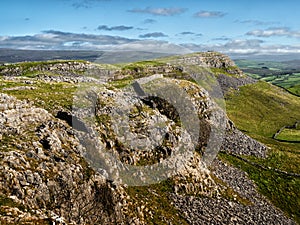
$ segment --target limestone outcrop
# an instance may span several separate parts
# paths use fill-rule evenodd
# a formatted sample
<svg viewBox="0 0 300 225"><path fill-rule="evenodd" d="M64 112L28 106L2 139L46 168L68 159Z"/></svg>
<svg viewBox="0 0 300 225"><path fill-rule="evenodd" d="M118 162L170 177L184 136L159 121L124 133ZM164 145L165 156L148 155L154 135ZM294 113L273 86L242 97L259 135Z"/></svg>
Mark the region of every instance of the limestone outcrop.
<svg viewBox="0 0 300 225"><path fill-rule="evenodd" d="M268 148L239 131L227 117L220 103L213 100L219 96L211 96L209 91L191 81L193 76L177 64L160 62L156 65L127 67L110 71L102 68L94 69L94 65L84 62L59 62L47 64L22 65L2 66L0 70L4 81L11 82L29 72L35 72L35 76L22 80L19 85L13 85L0 90L0 224L135 224L271 224L296 224L261 195L246 173L219 160L217 154L219 150L240 155L249 155L259 157L266 157ZM37 105L34 100L21 100L13 97L14 91L39 91L33 87L37 81L38 85L65 82L77 84L77 90L74 94L72 110L64 108L53 114ZM209 52L180 57L179 61L209 69L218 69L215 79L223 80L220 85L223 92L255 81L247 79L228 57L218 53ZM234 82L222 79L229 74L233 75Z"/></svg>

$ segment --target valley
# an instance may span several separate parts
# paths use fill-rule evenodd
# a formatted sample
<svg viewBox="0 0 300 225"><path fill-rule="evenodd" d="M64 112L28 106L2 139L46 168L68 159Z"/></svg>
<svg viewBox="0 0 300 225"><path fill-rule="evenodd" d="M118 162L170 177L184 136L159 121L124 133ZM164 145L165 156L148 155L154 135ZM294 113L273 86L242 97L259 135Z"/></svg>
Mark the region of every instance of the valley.
<svg viewBox="0 0 300 225"><path fill-rule="evenodd" d="M280 61L275 62L273 61L264 61L244 60L240 59L235 61L237 64L247 75L256 79L262 80L284 88L294 94L299 96L300 92L300 60Z"/></svg>

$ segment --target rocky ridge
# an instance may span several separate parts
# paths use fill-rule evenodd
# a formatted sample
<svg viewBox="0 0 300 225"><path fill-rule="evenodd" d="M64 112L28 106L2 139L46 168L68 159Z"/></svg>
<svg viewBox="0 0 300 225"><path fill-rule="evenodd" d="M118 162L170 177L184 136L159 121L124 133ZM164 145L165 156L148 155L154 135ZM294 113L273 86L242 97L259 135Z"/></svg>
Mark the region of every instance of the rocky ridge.
<svg viewBox="0 0 300 225"><path fill-rule="evenodd" d="M6 76L21 76L27 73L32 73L37 71L42 72L52 72L58 74L65 74L63 75L70 74L82 73L85 71L90 67L91 67L91 64L86 62L72 61L65 61L60 62L54 62L36 63L34 62L30 63L10 64L6 66L2 66L0 70L0 74Z"/></svg>
<svg viewBox="0 0 300 225"><path fill-rule="evenodd" d="M206 148L210 131L219 118L211 115L217 106L210 98L207 91L191 82L183 79L187 76L182 68L171 64L120 69L112 72L105 72L106 77L110 77L111 84L103 84L92 79L83 77L82 71L88 63L69 64L49 68L36 66L32 71L54 71L59 74L58 79L54 80L53 75L39 76L32 79L48 82L66 82L65 77L80 77L75 83L90 83L100 85L96 92L90 92L86 100L91 107L81 108L72 112L66 110L54 115L28 101L21 101L7 94L0 94L0 197L10 204L0 205L1 223L8 224L18 223L45 224L52 222L71 224L152 224L158 223L167 224L217 224L295 224L258 193L255 186L245 173L216 159L208 169L201 160ZM185 130L179 123L178 110L157 95L138 96L130 85L120 89L115 87L114 83L133 77L149 76L155 74L163 74L158 83L177 85L187 92L198 118L202 129L196 146L192 145L193 135ZM101 163L102 152L109 152L125 165L142 166L163 161L180 151L182 144L186 149L193 148L197 150L187 155L188 159L177 163L175 173L166 180L156 185L147 185L142 190L122 184L123 175L116 177L112 180L110 175L122 172L118 165ZM226 117L224 121L225 137L220 149L240 155L252 155L265 158L268 148L236 129L233 123ZM221 82L222 90L228 90L254 81L247 81L229 58L218 53L209 52L190 57L183 57L182 60L192 63L199 62L204 67L221 69L228 73L232 73L237 86L231 82ZM6 78L12 75L21 77L24 71L19 69L10 70L1 69ZM156 201L157 195L169 205L164 205L173 211L169 214L158 207ZM125 120L121 112L112 117L112 112L118 112L123 109L129 119ZM86 127L73 126L75 121L85 122ZM92 111L94 118L92 123L85 119ZM140 179L147 175L139 173L136 177ZM162 129L157 129L157 124L163 124ZM131 107L126 111L129 102ZM94 149L101 149L100 153Z"/></svg>

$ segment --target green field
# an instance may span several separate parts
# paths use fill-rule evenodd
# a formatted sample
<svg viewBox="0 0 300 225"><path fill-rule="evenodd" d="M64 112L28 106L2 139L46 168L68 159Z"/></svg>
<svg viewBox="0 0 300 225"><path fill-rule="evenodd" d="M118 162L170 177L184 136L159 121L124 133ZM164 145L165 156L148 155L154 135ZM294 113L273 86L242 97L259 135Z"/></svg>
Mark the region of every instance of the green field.
<svg viewBox="0 0 300 225"><path fill-rule="evenodd" d="M236 64L249 76L253 78L265 81L284 88L288 90L292 93L300 96L300 62L296 61L280 62L258 61L244 60L236 60Z"/></svg>
<svg viewBox="0 0 300 225"><path fill-rule="evenodd" d="M291 129L287 128L283 130L282 130L278 136L276 138L277 140L291 142L300 142L300 130L296 129Z"/></svg>
<svg viewBox="0 0 300 225"><path fill-rule="evenodd" d="M288 125L292 125L300 119L300 98L292 95L283 89L261 81L254 84L241 87L238 93L234 91L230 93L226 96L227 112L241 130L246 130L250 135L267 137L271 138L280 128Z"/></svg>
<svg viewBox="0 0 300 225"><path fill-rule="evenodd" d="M297 85L293 86L287 89L290 91L290 92L296 95L300 96L300 85Z"/></svg>
<svg viewBox="0 0 300 225"><path fill-rule="evenodd" d="M260 168L250 165L232 156L221 154L221 157L236 166L245 170L256 183L260 191L270 199L276 206L280 208L300 223L300 189L300 178L280 174L273 170L277 169L285 171L289 173L296 173L300 174L300 143L283 142L273 139L274 134L281 128L285 126L293 126L300 118L300 98L287 92L283 89L261 81L254 84L241 87L239 91L233 91L226 96L226 104L228 116L235 123L238 128L257 140L267 145L270 149L267 159L261 159L253 157L246 157L251 161L272 169L265 171ZM299 136L299 129L292 132L284 131L279 137L295 141Z"/></svg>

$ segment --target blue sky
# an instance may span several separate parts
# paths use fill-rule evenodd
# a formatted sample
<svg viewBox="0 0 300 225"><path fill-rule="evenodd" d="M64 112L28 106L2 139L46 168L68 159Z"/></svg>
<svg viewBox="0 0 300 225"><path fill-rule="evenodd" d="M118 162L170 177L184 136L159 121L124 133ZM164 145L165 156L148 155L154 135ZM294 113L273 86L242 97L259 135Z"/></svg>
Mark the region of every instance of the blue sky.
<svg viewBox="0 0 300 225"><path fill-rule="evenodd" d="M230 54L269 54L300 53L300 15L299 11L300 1L294 0L254 0L250 1L222 0L186 0L182 1L166 0L161 1L131 0L53 0L49 1L43 0L5 0L1 1L0 16L1 25L0 36L0 48L36 49L89 49L96 50L123 49L141 46L147 50L156 49L162 49L162 47L173 48L174 44L195 51L215 50Z"/></svg>

